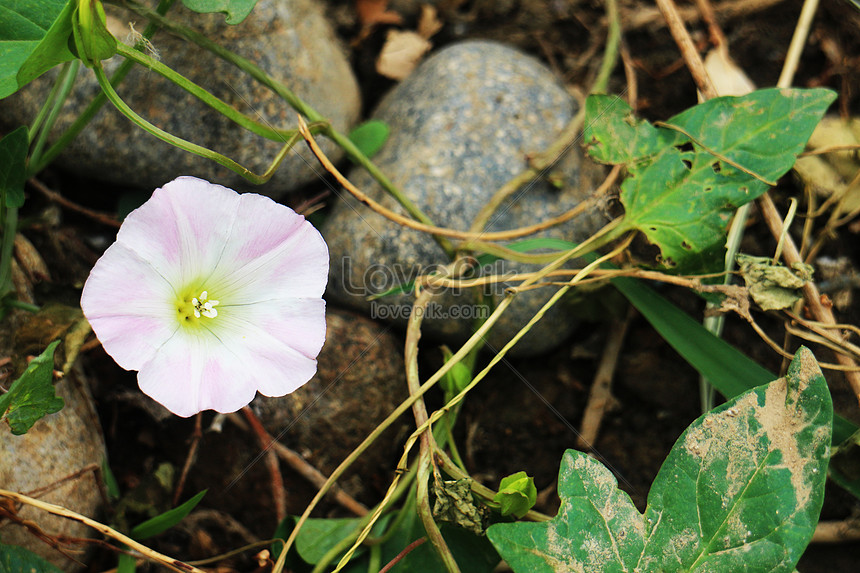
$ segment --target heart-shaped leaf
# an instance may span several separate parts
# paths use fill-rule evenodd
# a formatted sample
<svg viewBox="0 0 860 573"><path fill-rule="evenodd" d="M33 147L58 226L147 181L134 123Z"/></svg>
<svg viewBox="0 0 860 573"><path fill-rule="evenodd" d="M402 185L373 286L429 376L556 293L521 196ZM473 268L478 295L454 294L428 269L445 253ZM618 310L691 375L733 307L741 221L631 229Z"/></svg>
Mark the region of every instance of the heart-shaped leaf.
<svg viewBox="0 0 860 573"><path fill-rule="evenodd" d="M664 269L688 272L712 272L723 268L726 226L736 208L756 198L792 167L815 127L836 95L826 89L766 89L745 96L716 98L689 109L657 127L635 117L630 107L619 98L602 95L590 95L586 103L586 127L584 133L590 155L600 162L625 165L630 176L622 183L620 198L626 210L621 231L638 230L660 249L659 261Z"/></svg>
<svg viewBox="0 0 860 573"><path fill-rule="evenodd" d="M562 502L558 515L549 522L496 524L488 528L488 537L514 571L534 573L570 571L702 571L791 572L811 538L822 506L831 435L832 405L827 385L810 350L800 348L785 377L748 391L694 421L677 441L653 483L644 516L637 511L628 495L617 488L617 480L606 467L583 453L569 449L563 457L559 478L559 492Z"/></svg>

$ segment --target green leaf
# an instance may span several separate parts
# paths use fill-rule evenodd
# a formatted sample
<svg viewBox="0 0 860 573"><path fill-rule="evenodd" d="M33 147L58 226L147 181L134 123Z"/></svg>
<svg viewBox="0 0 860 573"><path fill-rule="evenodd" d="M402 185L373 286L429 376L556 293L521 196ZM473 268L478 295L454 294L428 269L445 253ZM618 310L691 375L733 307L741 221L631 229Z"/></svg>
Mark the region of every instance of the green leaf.
<svg viewBox="0 0 860 573"><path fill-rule="evenodd" d="M202 499L208 490L203 490L182 504L153 518L149 519L133 528L131 532L131 537L137 540L143 540L163 532L177 524L189 514L198 504Z"/></svg>
<svg viewBox="0 0 860 573"><path fill-rule="evenodd" d="M379 120L370 120L363 123L350 132L348 136L350 140L366 157L371 158L380 150L389 137L390 131L388 124Z"/></svg>
<svg viewBox="0 0 860 573"><path fill-rule="evenodd" d="M12 384L8 392L0 396L0 420L5 419L9 425L13 434L18 435L26 433L33 425L37 421L46 415L57 412L65 405L63 399L56 396L53 384L53 354L60 340L53 342L37 357L32 360L21 377Z"/></svg>
<svg viewBox="0 0 860 573"><path fill-rule="evenodd" d="M306 521L296 539L296 549L303 560L311 564L316 564L343 539L357 530L360 525L360 520L355 518L336 518L332 519L312 518ZM347 548L336 558L338 559L344 554Z"/></svg>
<svg viewBox="0 0 860 573"><path fill-rule="evenodd" d="M811 538L822 506L830 442L832 407L828 387L810 350L799 349L785 377L747 392L695 420L677 441L653 482L644 516L638 512L627 494L618 489L616 479L606 467L582 452L568 450L563 457L559 478L559 494L563 502L557 516L548 522L497 524L490 527L487 535L515 572L588 571L737 571L770 573L791 572Z"/></svg>
<svg viewBox="0 0 860 573"><path fill-rule="evenodd" d="M0 544L0 573L61 573L61 570L23 547Z"/></svg>
<svg viewBox="0 0 860 573"><path fill-rule="evenodd" d="M513 515L518 518L522 518L534 505L537 499L537 492L533 477L528 476L523 470L502 479L498 493L494 496L493 501L500 504L500 510L503 516Z"/></svg>
<svg viewBox="0 0 860 573"><path fill-rule="evenodd" d="M630 107L618 98L601 95L588 96L585 136L589 146L588 153L598 161L625 165L630 176L622 183L620 197L626 211L620 231L638 230L660 249L659 263L663 268L687 272L709 272L723 267L726 227L735 209L759 196L791 167L836 94L826 89L766 89L745 96L716 98L689 109L656 128L633 117Z"/></svg>
<svg viewBox="0 0 860 573"><path fill-rule="evenodd" d="M256 4L258 0L183 0L183 4L189 9L199 13L211 13L216 12L225 14L227 23L233 25L241 23L250 13Z"/></svg>
<svg viewBox="0 0 860 573"><path fill-rule="evenodd" d="M26 162L29 144L28 130L26 126L21 126L0 139L0 197L4 202L6 207L17 208L22 206L24 202L24 184L26 177Z"/></svg>
<svg viewBox="0 0 860 573"><path fill-rule="evenodd" d="M67 0L5 0L0 7L0 50L4 54L0 61L0 99L7 97L40 75L58 64L75 59L74 54L68 49L68 39L72 32L71 17L75 3Z"/></svg>

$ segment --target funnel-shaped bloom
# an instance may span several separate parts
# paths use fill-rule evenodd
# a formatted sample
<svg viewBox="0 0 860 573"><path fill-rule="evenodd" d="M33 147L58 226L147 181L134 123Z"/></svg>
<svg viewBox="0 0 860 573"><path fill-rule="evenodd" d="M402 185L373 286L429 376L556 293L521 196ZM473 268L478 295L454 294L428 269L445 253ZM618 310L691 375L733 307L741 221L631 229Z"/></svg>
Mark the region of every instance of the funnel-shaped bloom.
<svg viewBox="0 0 860 573"><path fill-rule="evenodd" d="M328 250L318 230L289 208L257 194L243 194L191 177L180 177L154 192L150 199L126 218L116 238L92 270L82 293L82 309L106 351L126 370L138 370L140 390L184 418L206 409L232 413L250 402L257 391L268 396L283 396L307 382L316 371L316 359L325 339L325 303L322 297L328 274Z"/></svg>

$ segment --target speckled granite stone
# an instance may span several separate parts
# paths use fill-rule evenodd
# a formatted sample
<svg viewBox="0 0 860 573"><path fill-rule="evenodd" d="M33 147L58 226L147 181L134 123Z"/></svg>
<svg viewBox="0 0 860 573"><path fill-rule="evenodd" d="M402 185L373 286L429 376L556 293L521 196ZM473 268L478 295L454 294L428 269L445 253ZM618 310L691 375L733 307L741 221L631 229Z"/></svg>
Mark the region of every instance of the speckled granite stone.
<svg viewBox="0 0 860 573"><path fill-rule="evenodd" d="M312 0L261 0L247 19L237 26L226 25L223 14L195 14L177 3L167 16L195 29L251 61L281 81L317 111L329 118L338 129L348 130L359 116L360 98L356 81L345 57L319 7ZM107 103L88 127L57 161L61 166L104 181L152 189L180 175L193 175L232 187L253 190L277 197L315 178L316 162L302 145L295 146L303 157L294 152L288 155L273 178L263 187L253 187L237 174L217 164L173 147L139 129ZM240 128L155 72L138 67L129 74L117 92L140 115L170 133L219 152L262 174L282 146ZM188 42L161 31L152 39L161 61L251 117L277 127L296 128L296 112L267 89L230 64ZM51 87L56 70L0 103L0 124L9 127L31 122ZM82 67L74 90L61 115L54 136L69 125L100 90L91 71ZM122 41L129 33L128 21L135 22L138 32L146 26L143 17L107 5L110 30ZM124 59L117 55L104 63L109 75ZM336 148L321 138L324 148L334 160L341 156Z"/></svg>
<svg viewBox="0 0 860 573"><path fill-rule="evenodd" d="M472 41L448 47L423 63L416 71L383 100L373 117L390 123L391 137L374 161L435 223L464 230L498 188L527 167L527 155L545 150L576 112L579 106L543 65L533 58L500 44ZM336 204L322 231L332 253L328 297L374 316L404 323L410 301L409 296L391 297L371 303L364 298L398 284L433 265L447 263L446 255L428 235L401 228L363 207L349 196ZM582 158L580 147L576 144L552 170L564 176L561 190L542 180L520 190L500 208L488 230L506 230L532 224L571 209L589 195L602 180L603 170ZM437 297L425 318L424 331L444 340L463 340L470 332L472 292ZM517 346L518 355L532 355L547 351L562 341L575 326L561 305L554 308ZM517 332L551 295L553 288L521 294L497 325L488 341L496 350ZM596 209L546 233L551 236L581 242L607 221ZM400 209L364 171L352 170L350 181L390 208ZM503 269L524 269L507 263Z"/></svg>
<svg viewBox="0 0 860 573"><path fill-rule="evenodd" d="M107 454L92 400L83 382L74 380L78 375L74 371L56 385L56 394L64 399L65 405L60 411L42 418L25 435L13 436L7 424L0 424L0 488L26 493L55 485L59 481L93 464L100 467ZM76 479L64 482L54 489L36 497L45 502L56 504L89 517L99 518L98 512L102 505L102 497L95 479L102 479L88 471ZM67 572L81 570L80 566L11 521L5 521L0 524L0 537L3 543L25 547ZM94 535L93 530L83 524L52 515L25 505L17 514L21 519L32 521L49 535L79 537L90 537ZM83 554L72 552L78 559L85 560Z"/></svg>

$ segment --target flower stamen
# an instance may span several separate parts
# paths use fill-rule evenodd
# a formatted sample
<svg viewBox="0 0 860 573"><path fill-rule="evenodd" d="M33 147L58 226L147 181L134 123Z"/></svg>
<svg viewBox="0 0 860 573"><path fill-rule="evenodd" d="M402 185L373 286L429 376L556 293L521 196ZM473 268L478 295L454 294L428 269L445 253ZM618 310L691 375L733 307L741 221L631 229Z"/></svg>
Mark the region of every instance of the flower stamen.
<svg viewBox="0 0 860 573"><path fill-rule="evenodd" d="M194 310L194 314L196 318L200 318L202 316L209 318L214 318L218 315L218 311L213 307L219 304L220 301L216 300L208 300L208 291L202 291L199 297L192 298L192 303Z"/></svg>

